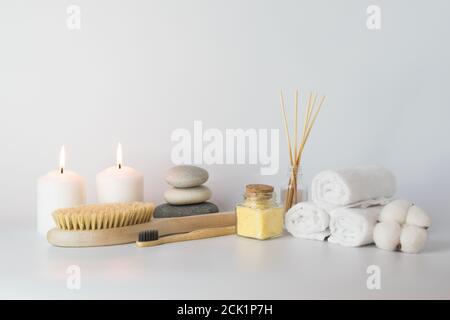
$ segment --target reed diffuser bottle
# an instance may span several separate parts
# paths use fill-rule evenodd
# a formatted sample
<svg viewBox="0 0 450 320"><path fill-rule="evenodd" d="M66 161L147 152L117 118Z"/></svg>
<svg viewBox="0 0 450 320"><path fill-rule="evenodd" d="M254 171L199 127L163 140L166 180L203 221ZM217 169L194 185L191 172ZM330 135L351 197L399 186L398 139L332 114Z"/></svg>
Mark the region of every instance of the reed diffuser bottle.
<svg viewBox="0 0 450 320"><path fill-rule="evenodd" d="M302 184L300 170L303 151L307 142L314 124L323 104L325 97L318 99L318 94L314 94L310 93L306 106L304 115L303 127L300 136L299 133L298 119L299 103L299 93L297 89L295 93L294 116L294 140L292 145L285 108L285 103L283 93L280 91L280 103L283 119L283 121L288 148L289 159L290 163L289 178L285 192L282 188L282 193L281 197L284 202L284 210L287 211L298 202L302 201L306 198L302 189Z"/></svg>
<svg viewBox="0 0 450 320"><path fill-rule="evenodd" d="M284 204L286 203L292 193L292 206L300 202L307 201L308 197L308 191L305 183L304 182L302 173L300 168L289 167L286 173L286 177L285 178L280 186L280 202Z"/></svg>

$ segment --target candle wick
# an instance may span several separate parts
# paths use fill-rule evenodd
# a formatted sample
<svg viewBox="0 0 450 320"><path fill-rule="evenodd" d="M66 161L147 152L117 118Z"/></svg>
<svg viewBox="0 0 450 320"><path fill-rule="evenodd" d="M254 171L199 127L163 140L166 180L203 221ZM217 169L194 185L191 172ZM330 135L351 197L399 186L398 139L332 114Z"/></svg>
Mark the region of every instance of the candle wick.
<svg viewBox="0 0 450 320"><path fill-rule="evenodd" d="M60 169L60 173L63 174L64 173L64 169L62 166Z"/></svg>
<svg viewBox="0 0 450 320"><path fill-rule="evenodd" d="M118 167L120 170L122 167L122 166L119 162Z"/></svg>

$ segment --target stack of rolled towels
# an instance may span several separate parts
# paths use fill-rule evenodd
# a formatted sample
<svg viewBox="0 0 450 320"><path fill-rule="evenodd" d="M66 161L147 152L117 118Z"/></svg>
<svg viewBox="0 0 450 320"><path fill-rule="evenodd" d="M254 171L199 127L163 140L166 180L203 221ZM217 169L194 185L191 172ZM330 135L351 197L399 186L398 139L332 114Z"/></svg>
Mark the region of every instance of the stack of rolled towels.
<svg viewBox="0 0 450 320"><path fill-rule="evenodd" d="M423 247L427 238L426 230L431 224L429 217L419 208L412 205L409 201L403 200L392 201L396 188L395 176L388 170L382 167L373 165L350 169L338 170L329 170L321 172L313 179L311 189L311 201L298 203L287 212L285 218L286 229L295 237L317 240L324 240L344 246L355 247L375 243L380 249L394 250L398 249L410 253L418 253Z"/></svg>
<svg viewBox="0 0 450 320"><path fill-rule="evenodd" d="M355 247L373 243L373 231L383 206L390 201L396 190L396 183L394 175L387 169L377 166L366 166L349 169L323 171L313 179L311 189L311 201L298 203L286 213L285 220L286 229L294 236L307 239L324 240L346 246Z"/></svg>

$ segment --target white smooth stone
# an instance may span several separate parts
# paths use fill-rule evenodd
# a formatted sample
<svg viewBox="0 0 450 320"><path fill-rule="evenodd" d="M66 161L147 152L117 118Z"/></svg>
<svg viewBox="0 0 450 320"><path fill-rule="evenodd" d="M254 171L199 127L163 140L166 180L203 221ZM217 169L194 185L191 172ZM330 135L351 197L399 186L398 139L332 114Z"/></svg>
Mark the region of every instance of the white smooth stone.
<svg viewBox="0 0 450 320"><path fill-rule="evenodd" d="M201 203L206 201L211 198L211 192L209 188L205 186L198 186L200 187L186 188L171 188L165 191L164 196L165 201L173 205L181 205Z"/></svg>
<svg viewBox="0 0 450 320"><path fill-rule="evenodd" d="M402 225L405 223L407 214L409 209L411 205L410 201L403 199L399 199L391 202L384 207L381 212L379 217L379 221L384 222L393 221L398 223Z"/></svg>
<svg viewBox="0 0 450 320"><path fill-rule="evenodd" d="M426 243L427 239L427 232L425 229L415 226L410 226L408 225L403 227L401 234L400 240L401 244L401 251L407 253L419 253L424 247Z"/></svg>
<svg viewBox="0 0 450 320"><path fill-rule="evenodd" d="M431 218L427 215L423 209L415 205L411 207L410 207L407 214L406 223L407 225L411 225L420 227L427 228L431 226Z"/></svg>
<svg viewBox="0 0 450 320"><path fill-rule="evenodd" d="M208 180L209 176L208 172L204 169L199 167L188 165L181 165L170 168L166 174L166 182L170 185L177 188L187 188L199 186L206 182Z"/></svg>
<svg viewBox="0 0 450 320"><path fill-rule="evenodd" d="M388 222L380 222L375 226L373 235L374 241L377 247L384 250L395 251L400 243L400 237L402 229L400 225L396 222L390 221Z"/></svg>

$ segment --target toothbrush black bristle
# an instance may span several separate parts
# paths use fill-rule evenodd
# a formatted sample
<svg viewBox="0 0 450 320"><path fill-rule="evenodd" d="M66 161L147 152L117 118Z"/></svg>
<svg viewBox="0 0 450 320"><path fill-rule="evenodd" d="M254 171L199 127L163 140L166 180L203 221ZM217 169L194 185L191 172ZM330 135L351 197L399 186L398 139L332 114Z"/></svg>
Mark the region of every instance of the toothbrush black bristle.
<svg viewBox="0 0 450 320"><path fill-rule="evenodd" d="M138 241L140 242L144 242L158 240L159 236L158 234L158 230L152 229L153 230L148 230L140 232L138 236Z"/></svg>

